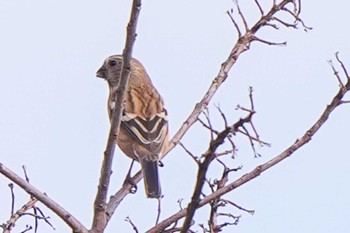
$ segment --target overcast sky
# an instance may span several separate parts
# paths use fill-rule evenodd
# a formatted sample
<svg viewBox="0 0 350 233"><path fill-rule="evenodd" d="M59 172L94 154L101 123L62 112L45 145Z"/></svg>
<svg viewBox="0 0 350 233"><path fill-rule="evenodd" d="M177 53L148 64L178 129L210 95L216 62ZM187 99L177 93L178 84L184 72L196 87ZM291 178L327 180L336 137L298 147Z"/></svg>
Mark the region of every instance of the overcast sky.
<svg viewBox="0 0 350 233"><path fill-rule="evenodd" d="M125 30L130 11L130 1L6 0L0 0L0 75L2 83L0 87L0 162L20 174L22 165L26 166L33 185L53 198L89 228L92 218L93 203L96 193L102 158L109 130L106 102L108 95L107 84L94 76L106 56L121 53L125 42ZM338 84L327 61L337 52L350 70L350 34L348 28L350 2L337 0L333 1L302 1L302 17L307 25L313 27L312 32L281 28L277 31L270 28L259 32L259 38L277 42L287 41L287 47L277 47L253 42L249 51L243 54L230 72L229 77L210 104L211 119L218 130L223 129L223 122L213 105L220 105L230 123L234 123L241 115L235 108L237 104L248 106L248 87L253 86L256 111L254 121L261 138L273 146L258 148L261 158L254 158L248 141L242 137L237 138L238 151L235 159L229 163L233 166L243 165L243 170L232 175L232 181L280 153L304 133L318 118L337 90ZM350 195L349 174L350 154L349 150L350 106L345 105L338 108L309 144L259 177L225 196L242 207L256 210L253 216L236 209L225 209L241 216L240 225L226 228L224 232L254 233L259 232L279 233L310 232L326 233L333 232L349 232ZM235 6L231 0L213 1L160 1L152 0L143 2L137 30L138 34L133 55L144 64L154 84L164 98L170 117L170 132L174 134L204 94L226 59L237 38L236 30L225 12ZM163 195L161 220L180 209L176 200L183 198L183 206L187 205L192 193L196 174L196 167L191 158L180 148L175 148L164 161L165 167L160 169ZM155 222L157 205L156 200L146 199L141 181L137 194L127 196L111 220L106 232L133 232L132 227L124 220L128 215L142 233ZM201 155L207 148L210 135L197 123L181 141L196 155ZM124 179L130 161L118 149L114 160L110 194L118 190ZM10 214L10 192L7 185L10 181L0 175L0 223L5 222ZM57 231L53 230L44 223L40 223L41 232L71 232L69 228L49 210L43 208ZM251 26L258 18L260 13L253 3L241 6ZM23 205L28 197L16 186L16 209ZM205 222L210 210L204 207L196 215L196 224ZM16 232L20 232L31 219L26 219L16 224ZM215 175L215 166L209 173Z"/></svg>

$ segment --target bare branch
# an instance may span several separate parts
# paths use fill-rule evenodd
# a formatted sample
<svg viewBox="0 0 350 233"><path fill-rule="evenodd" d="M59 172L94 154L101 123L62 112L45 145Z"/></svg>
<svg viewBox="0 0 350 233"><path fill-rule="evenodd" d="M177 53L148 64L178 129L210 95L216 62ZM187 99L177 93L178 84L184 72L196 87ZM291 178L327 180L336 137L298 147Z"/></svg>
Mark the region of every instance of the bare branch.
<svg viewBox="0 0 350 233"><path fill-rule="evenodd" d="M220 108L220 106L219 105L215 105L215 106L219 112L224 122L224 127L227 128L228 127L228 123L225 115Z"/></svg>
<svg viewBox="0 0 350 233"><path fill-rule="evenodd" d="M276 17L273 17L272 20L274 20L286 27L290 27L296 29L297 29L297 24L295 23L289 23L285 22L282 20Z"/></svg>
<svg viewBox="0 0 350 233"><path fill-rule="evenodd" d="M23 164L22 167L24 173L25 177L25 178L28 183L30 182L27 172L26 168Z"/></svg>
<svg viewBox="0 0 350 233"><path fill-rule="evenodd" d="M28 231L32 230L32 227L28 225L26 225L26 229L21 232L22 233L28 232Z"/></svg>
<svg viewBox="0 0 350 233"><path fill-rule="evenodd" d="M249 29L249 28L246 20L243 13L242 12L239 6L238 0L233 0L234 4L235 3L238 13L240 16L244 25L246 33Z"/></svg>
<svg viewBox="0 0 350 233"><path fill-rule="evenodd" d="M239 209L240 210L244 211L252 215L254 215L255 211L256 210L249 210L242 207L236 204L231 201L227 200L223 200L224 202L229 204Z"/></svg>
<svg viewBox="0 0 350 233"><path fill-rule="evenodd" d="M238 132L248 137L252 140L255 141L264 146L271 146L271 144L267 142L262 141L260 138L255 136L255 137L251 135L250 135L245 132L241 130L238 130ZM254 127L253 129L253 124L252 126L253 130L256 131Z"/></svg>
<svg viewBox="0 0 350 233"><path fill-rule="evenodd" d="M213 133L217 135L219 132L214 129L209 125L206 124L202 119L198 118L198 122L200 122L204 128L205 128L211 131L211 136L213 139ZM207 117L205 113L204 115Z"/></svg>
<svg viewBox="0 0 350 233"><path fill-rule="evenodd" d="M35 218L34 223L34 232L37 233L39 223L38 219ZM37 208L33 208L33 211L34 215L38 215L38 211Z"/></svg>
<svg viewBox="0 0 350 233"><path fill-rule="evenodd" d="M168 147L164 153L163 157L167 155L180 141L186 133L198 119L199 115L205 110L212 98L220 87L226 80L229 72L240 56L243 53L249 49L250 43L254 40L254 35L258 30L264 26L268 26L268 23L271 18L286 5L294 1L295 0L283 0L278 5L274 4L268 13L263 16L243 35L239 39L232 49L227 59L223 62L219 71L217 75L213 80L211 85L207 91L202 98L200 102L195 105L194 109L171 140ZM113 195L107 205L107 210L108 216L111 216L124 197L129 194L130 185L125 185L114 195ZM132 179L136 183L140 181L142 177L140 170Z"/></svg>
<svg viewBox="0 0 350 233"><path fill-rule="evenodd" d="M238 38L241 38L242 36L242 34L238 25L234 19L232 15L228 10L227 12L228 16L230 17L231 21L234 25L238 34Z"/></svg>
<svg viewBox="0 0 350 233"><path fill-rule="evenodd" d="M226 150L222 152L219 152L215 153L215 157L217 158L221 156L223 156L229 154L233 154L234 152L234 150Z"/></svg>
<svg viewBox="0 0 350 233"><path fill-rule="evenodd" d="M191 158L195 161L197 165L199 165L199 161L197 156L193 155L192 152L189 151L183 144L184 143L179 142L179 144L185 151L188 155L190 155Z"/></svg>
<svg viewBox="0 0 350 233"><path fill-rule="evenodd" d="M111 173L113 159L115 148L115 144L118 139L119 130L122 112L123 112L124 95L126 87L127 87L131 70L130 66L130 62L132 55L133 46L136 39L136 29L139 13L141 9L141 0L134 0L133 2L130 19L127 28L127 34L124 51L123 52L123 64L121 74L121 78L116 95L116 105L112 114L110 131L106 149L104 153L104 158L101 170L101 174L97 193L94 204L94 214L92 228L91 230L97 232L102 232L105 228L111 216L106 213L106 202Z"/></svg>
<svg viewBox="0 0 350 233"><path fill-rule="evenodd" d="M4 229L3 233L10 233L12 229L15 224L16 221L28 210L32 208L37 201L36 199L32 199L28 202L18 210L17 209L16 213L12 213L10 218L7 222L3 227Z"/></svg>
<svg viewBox="0 0 350 233"><path fill-rule="evenodd" d="M277 25L273 23L268 23L268 22L264 25L270 27L271 27L276 30L280 29L279 28L278 25Z"/></svg>
<svg viewBox="0 0 350 233"><path fill-rule="evenodd" d="M235 216L229 213L218 213L218 216L225 216L230 218L234 221L232 222L226 222L222 224L217 226L220 230L221 229L226 226L231 225L237 225L239 222L241 216Z"/></svg>
<svg viewBox="0 0 350 233"><path fill-rule="evenodd" d="M197 179L193 194L191 200L191 201L188 205L187 209L188 211L181 230L181 233L186 233L189 229L191 225L195 211L197 210L200 200L200 194L201 196L203 186L206 180L206 174L210 164L215 158L215 153L218 147L223 144L228 135L236 131L246 123L251 121L254 111L252 111L244 118L242 118L230 127L226 127L224 131L220 132L215 139L210 142L209 148L204 154L204 161L200 165L197 174Z"/></svg>
<svg viewBox="0 0 350 233"><path fill-rule="evenodd" d="M259 9L259 10L262 16L263 14L264 16L264 12L259 2L257 1L259 0L254 0Z"/></svg>
<svg viewBox="0 0 350 233"><path fill-rule="evenodd" d="M129 223L130 223L130 224L135 232L136 233L138 233L139 232L136 226L129 217L126 217L125 221Z"/></svg>
<svg viewBox="0 0 350 233"><path fill-rule="evenodd" d="M11 216L15 215L14 214L15 197L15 196L13 188L14 190L14 186L13 183L11 183L8 185L11 191Z"/></svg>
<svg viewBox="0 0 350 233"><path fill-rule="evenodd" d="M285 42L272 42L265 40L262 39L255 36L253 37L253 41L257 41L268 45L279 46L286 46L287 44L286 40Z"/></svg>
<svg viewBox="0 0 350 233"><path fill-rule="evenodd" d="M29 194L36 198L37 199L54 212L73 229L75 233L86 233L88 232L86 228L71 214L57 203L25 180L20 177L15 173L6 167L1 163L0 164L0 173L2 174L11 180L19 186Z"/></svg>
<svg viewBox="0 0 350 233"><path fill-rule="evenodd" d="M39 213L42 218L48 225L52 227L53 230L55 230L55 227L50 223L49 218L50 217L46 217L42 210L40 208L36 207L34 207L34 210L38 212L39 212ZM38 214L37 216L39 216Z"/></svg>
<svg viewBox="0 0 350 233"><path fill-rule="evenodd" d="M157 199L158 203L157 216L155 225L157 225L159 221L161 212L161 198L159 198Z"/></svg>
<svg viewBox="0 0 350 233"><path fill-rule="evenodd" d="M247 127L242 126L242 128L245 133L245 136L246 134L249 140L250 144L250 145L253 151L254 155L254 157L260 157L260 154L258 154L255 148L255 145L253 139L252 141L252 136L251 138L249 131L245 128Z"/></svg>
<svg viewBox="0 0 350 233"><path fill-rule="evenodd" d="M294 12L293 12L287 8L285 7L284 7L281 9L287 12L293 17L294 17L294 18L296 22L300 22L301 23L303 27L306 32L313 29L314 28L310 27L306 26L306 25L303 20L299 17L300 12L300 8L298 8L295 4ZM298 13L295 13L296 12Z"/></svg>
<svg viewBox="0 0 350 233"><path fill-rule="evenodd" d="M296 13L296 15L300 15L301 11L301 0L298 0L298 5Z"/></svg>
<svg viewBox="0 0 350 233"><path fill-rule="evenodd" d="M209 110L210 109L206 108L206 111L203 111L203 115L204 115L208 123L207 128L208 129L210 130L211 134L211 140L213 140L214 136L215 133L217 136L218 132L215 130L214 130L212 125L211 122L209 114ZM197 119L204 125L204 128L206 124L204 122L200 121L200 118Z"/></svg>
<svg viewBox="0 0 350 233"><path fill-rule="evenodd" d="M336 52L335 57L336 55L336 59L341 66L345 75L346 78L349 82L350 77L345 66L341 60L340 60L339 56L339 52Z"/></svg>
<svg viewBox="0 0 350 233"><path fill-rule="evenodd" d="M340 104L349 104L350 102L350 100L344 100L343 102L342 100Z"/></svg>
<svg viewBox="0 0 350 233"><path fill-rule="evenodd" d="M340 105L343 100L344 95L350 91L350 79L348 79L347 83L342 87L339 88L339 90L325 109L318 120L309 128L301 138L296 140L293 144L281 153L269 161L257 167L250 172L242 176L238 179L213 193L205 197L197 203L197 209L209 203L217 198L222 196L227 193L243 185L249 181L259 176L265 171L269 169L290 156L310 141L311 139L327 120L333 111ZM173 215L166 219L161 222L156 226L147 231L147 233L154 233L159 232L164 229L173 222L177 221L182 218L188 215L189 208L186 208Z"/></svg>
<svg viewBox="0 0 350 233"><path fill-rule="evenodd" d="M31 216L35 218L40 220L44 220L45 219L46 220L50 218L51 217L45 217L41 216L31 213L23 213L20 215L25 216L23 215Z"/></svg>
<svg viewBox="0 0 350 233"><path fill-rule="evenodd" d="M338 81L340 86L343 87L344 87L344 85L340 77L339 73L335 68L333 64L332 60L329 60L328 62L331 67L333 71L334 77L335 75Z"/></svg>

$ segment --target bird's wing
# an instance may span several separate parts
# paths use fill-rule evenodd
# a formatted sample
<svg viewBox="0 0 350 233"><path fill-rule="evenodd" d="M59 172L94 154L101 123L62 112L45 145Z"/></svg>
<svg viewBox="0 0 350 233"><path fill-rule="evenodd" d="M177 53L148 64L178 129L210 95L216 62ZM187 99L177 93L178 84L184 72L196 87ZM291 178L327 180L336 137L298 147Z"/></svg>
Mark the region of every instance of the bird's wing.
<svg viewBox="0 0 350 233"><path fill-rule="evenodd" d="M158 157L163 145L164 141L166 140L168 128L167 113L165 109L161 112L148 119L141 118L135 114L129 113L124 112L122 117L121 126L141 145Z"/></svg>

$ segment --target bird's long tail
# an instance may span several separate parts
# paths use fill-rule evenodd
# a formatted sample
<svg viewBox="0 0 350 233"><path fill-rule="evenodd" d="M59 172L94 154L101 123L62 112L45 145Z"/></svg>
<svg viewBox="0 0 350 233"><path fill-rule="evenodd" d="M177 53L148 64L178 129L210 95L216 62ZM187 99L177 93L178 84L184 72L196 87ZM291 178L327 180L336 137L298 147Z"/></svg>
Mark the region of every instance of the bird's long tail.
<svg viewBox="0 0 350 233"><path fill-rule="evenodd" d="M144 159L140 159L140 161L142 169L144 182L146 194L148 198L157 198L161 197L161 187L158 172L158 162L156 161L148 160Z"/></svg>

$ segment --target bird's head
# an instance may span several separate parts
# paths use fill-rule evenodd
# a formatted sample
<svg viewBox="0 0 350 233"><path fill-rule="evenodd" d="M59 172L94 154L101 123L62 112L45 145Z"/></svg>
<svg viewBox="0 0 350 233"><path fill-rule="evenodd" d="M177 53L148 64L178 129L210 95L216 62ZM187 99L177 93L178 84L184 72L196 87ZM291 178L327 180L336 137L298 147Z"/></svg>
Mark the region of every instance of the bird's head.
<svg viewBox="0 0 350 233"><path fill-rule="evenodd" d="M103 64L96 73L96 76L100 78L105 79L109 84L114 85L118 85L121 75L122 66L123 60L122 55L115 55L111 56L106 59L105 60Z"/></svg>

